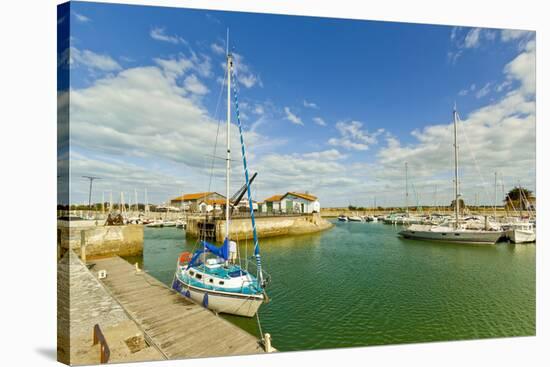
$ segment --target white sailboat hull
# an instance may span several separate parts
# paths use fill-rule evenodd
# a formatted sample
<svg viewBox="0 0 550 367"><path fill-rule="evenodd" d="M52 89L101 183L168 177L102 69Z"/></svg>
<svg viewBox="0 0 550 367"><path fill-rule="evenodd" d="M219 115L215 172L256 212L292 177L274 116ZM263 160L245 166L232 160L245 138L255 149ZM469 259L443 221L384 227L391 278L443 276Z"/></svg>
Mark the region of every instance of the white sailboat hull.
<svg viewBox="0 0 550 367"><path fill-rule="evenodd" d="M434 230L418 228L413 228L416 226L412 226L399 233L402 237L412 239L459 243L482 244L494 244L502 237L503 232L499 231L463 230L460 229L456 230L451 229L447 230Z"/></svg>
<svg viewBox="0 0 550 367"><path fill-rule="evenodd" d="M188 296L193 300L198 303L217 313L224 313L247 317L251 317L255 316L258 310L264 301L264 295L249 295L215 291L211 290L207 290L188 285L176 277L174 279L173 288L183 295ZM206 305L205 302L205 294L208 293Z"/></svg>
<svg viewBox="0 0 550 367"><path fill-rule="evenodd" d="M535 242L536 238L536 236L535 232L531 230L511 229L506 232L508 238L509 238L511 242L516 243L524 243Z"/></svg>

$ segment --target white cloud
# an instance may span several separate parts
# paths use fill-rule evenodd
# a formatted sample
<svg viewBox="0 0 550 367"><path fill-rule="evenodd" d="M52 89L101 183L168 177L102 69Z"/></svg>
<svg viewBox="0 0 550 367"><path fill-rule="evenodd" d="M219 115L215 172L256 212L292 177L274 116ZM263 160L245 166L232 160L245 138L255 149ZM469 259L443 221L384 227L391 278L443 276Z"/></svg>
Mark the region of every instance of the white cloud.
<svg viewBox="0 0 550 367"><path fill-rule="evenodd" d="M332 138L328 140L329 145L343 147L349 150L354 150L363 151L368 150L370 145L376 144L378 136L385 131L381 128L374 133L370 133L366 130L362 129L363 124L358 121L351 121L347 122L341 121L336 123L336 127L340 135L338 138Z"/></svg>
<svg viewBox="0 0 550 367"><path fill-rule="evenodd" d="M183 75L189 71L193 70L203 77L211 77L212 75L210 60L208 57L204 56L202 58L193 53L190 57L181 54L176 58L167 59L155 58L154 62L162 68L165 73L169 74L172 79Z"/></svg>
<svg viewBox="0 0 550 367"><path fill-rule="evenodd" d="M218 55L224 55L226 51L222 46L216 43L212 43L210 47L213 52Z"/></svg>
<svg viewBox="0 0 550 367"><path fill-rule="evenodd" d="M524 51L516 57L516 58L506 65L504 71L507 75L508 80L520 80L522 91L530 95L535 94L536 84L536 62L535 41L531 39L525 46Z"/></svg>
<svg viewBox="0 0 550 367"><path fill-rule="evenodd" d="M83 66L87 67L91 69L97 69L103 71L117 71L121 69L121 66L113 59L107 55L98 54L89 50L80 50L72 46L69 51L69 64L73 67Z"/></svg>
<svg viewBox="0 0 550 367"><path fill-rule="evenodd" d="M481 88L476 92L476 98L479 99L487 95L491 91L491 87L492 83L490 82L488 82Z"/></svg>
<svg viewBox="0 0 550 367"><path fill-rule="evenodd" d="M314 117L313 120L316 124L321 126L325 126L327 125L323 118L319 117Z"/></svg>
<svg viewBox="0 0 550 367"><path fill-rule="evenodd" d="M181 37L177 35L167 35L165 32L165 28L160 27L156 27L150 30L150 37L156 40L170 43L175 44L187 44L187 41Z"/></svg>
<svg viewBox="0 0 550 367"><path fill-rule="evenodd" d="M257 85L263 88L263 83L259 75L253 72L251 67L245 62L245 57L237 53L233 53L234 60L233 65L233 70L236 78L239 83L247 88L251 88ZM221 63L225 71L226 68L226 62Z"/></svg>
<svg viewBox="0 0 550 367"><path fill-rule="evenodd" d="M469 31L466 36L464 40L464 47L469 48L474 48L479 46L480 42L480 37L481 29L479 28L474 28Z"/></svg>
<svg viewBox="0 0 550 367"><path fill-rule="evenodd" d="M207 94L209 91L207 87L196 77L197 76L193 74L188 76L187 76L184 81L184 88L194 94L201 95Z"/></svg>
<svg viewBox="0 0 550 367"><path fill-rule="evenodd" d="M177 81L188 71L196 67L182 59L174 60L164 60L156 59L157 66L136 67L123 70L113 76L96 80L94 84L85 88L71 90L70 101L71 131L71 148L115 156L125 159L139 159L152 164L165 164L171 167L180 165L186 176L197 180L205 188L211 162L218 124L198 102L188 92L187 88L195 88L193 93L204 93L194 82L191 75L186 76L182 84ZM245 140L251 151L249 157L252 161L256 152L269 151L272 141L252 131L245 131ZM240 146L237 127L232 123L232 145L236 147ZM221 129L218 138L218 149L225 140L225 129ZM216 175L222 167L216 166ZM242 171L236 167L236 173ZM234 165L239 163L236 159Z"/></svg>
<svg viewBox="0 0 550 367"><path fill-rule="evenodd" d="M289 107L284 107L284 111L286 115L286 119L294 124L301 125L303 126L304 125L302 121L298 116L291 112Z"/></svg>
<svg viewBox="0 0 550 367"><path fill-rule="evenodd" d="M461 191L469 202L473 202L474 194L479 194L481 202L492 203L494 193L491 178L495 171L502 173L509 185L516 182L520 176L523 183L533 190L535 185L535 103L533 99L534 87L534 45L530 45L503 69L506 79L520 84L517 88L506 93L500 100L473 111L459 125L459 131ZM370 172L388 192L402 192L403 165L406 160L409 164L409 172L413 172L416 189L431 197L435 185L445 189L450 203L450 189L452 184L453 154L453 123L446 122L439 125L432 125L412 132L415 142L403 145L398 139L391 135L386 137L387 144L377 153L377 160ZM477 92L486 89L487 84Z"/></svg>
<svg viewBox="0 0 550 367"><path fill-rule="evenodd" d="M91 21L92 20L88 17L82 14L75 12L77 11L72 11L72 12L75 17L77 21L84 23Z"/></svg>
<svg viewBox="0 0 550 367"><path fill-rule="evenodd" d="M327 160L332 161L339 160L343 159L347 157L347 155L340 153L338 150L334 149L330 149L328 150L317 152L312 152L303 154L303 157L308 159Z"/></svg>
<svg viewBox="0 0 550 367"><path fill-rule="evenodd" d="M112 191L113 202L118 203L120 199L120 192L124 193L125 203L133 202L136 189L138 197L138 202L143 203L145 199L145 189L150 203L160 203L165 202L171 196L181 195L182 190L186 188L191 191L196 190L200 191L201 187L174 174L166 172L160 169L152 169L118 159L85 155L72 150L70 154L71 203L87 202L89 186L89 181L82 179L83 175L93 175L101 179L94 181L92 196L92 202L100 202L104 196L105 200L109 201Z"/></svg>
<svg viewBox="0 0 550 367"><path fill-rule="evenodd" d="M454 65L460 57L461 57L466 49L472 49L480 47L482 45L482 41L487 41L491 42L495 40L497 35L497 31L491 29L481 28L471 28L464 34L463 27L452 27L450 38L451 44L451 50L447 54L448 60Z"/></svg>
<svg viewBox="0 0 550 367"><path fill-rule="evenodd" d="M515 40L529 36L534 32L523 30L502 29L501 34L501 39L503 42L507 42L513 40Z"/></svg>
<svg viewBox="0 0 550 367"><path fill-rule="evenodd" d="M308 100L304 100L303 103L304 107L308 108L317 109L319 108L316 103L310 102L306 101Z"/></svg>
<svg viewBox="0 0 550 367"><path fill-rule="evenodd" d="M259 104L256 104L253 110L253 114L254 113L257 115L263 115L265 112L265 110L263 106Z"/></svg>
<svg viewBox="0 0 550 367"><path fill-rule="evenodd" d="M476 87L476 84L474 83L467 88L461 90L458 94L461 96L465 96L469 94L471 92L475 91Z"/></svg>

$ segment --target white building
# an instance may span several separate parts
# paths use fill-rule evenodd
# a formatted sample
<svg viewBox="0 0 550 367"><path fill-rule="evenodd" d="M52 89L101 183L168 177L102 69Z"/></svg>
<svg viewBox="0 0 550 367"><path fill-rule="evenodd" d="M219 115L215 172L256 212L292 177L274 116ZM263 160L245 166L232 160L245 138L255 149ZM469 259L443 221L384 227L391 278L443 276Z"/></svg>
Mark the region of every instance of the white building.
<svg viewBox="0 0 550 367"><path fill-rule="evenodd" d="M271 197L266 199L260 206L260 211L264 213L320 213L320 204L316 196L306 193L288 192L283 195L274 195Z"/></svg>

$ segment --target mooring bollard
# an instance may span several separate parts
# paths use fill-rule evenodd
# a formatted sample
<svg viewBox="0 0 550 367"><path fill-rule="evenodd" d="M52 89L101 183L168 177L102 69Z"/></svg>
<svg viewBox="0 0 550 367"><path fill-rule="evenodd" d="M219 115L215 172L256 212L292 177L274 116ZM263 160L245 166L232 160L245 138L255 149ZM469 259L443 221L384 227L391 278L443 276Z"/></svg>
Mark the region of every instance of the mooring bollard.
<svg viewBox="0 0 550 367"><path fill-rule="evenodd" d="M271 344L271 336L269 333L265 333L264 336L264 348L266 353L270 353L274 351L274 350Z"/></svg>
<svg viewBox="0 0 550 367"><path fill-rule="evenodd" d="M80 256L83 263L86 263L86 235L84 230L83 230L79 233L81 233L80 252L81 256Z"/></svg>

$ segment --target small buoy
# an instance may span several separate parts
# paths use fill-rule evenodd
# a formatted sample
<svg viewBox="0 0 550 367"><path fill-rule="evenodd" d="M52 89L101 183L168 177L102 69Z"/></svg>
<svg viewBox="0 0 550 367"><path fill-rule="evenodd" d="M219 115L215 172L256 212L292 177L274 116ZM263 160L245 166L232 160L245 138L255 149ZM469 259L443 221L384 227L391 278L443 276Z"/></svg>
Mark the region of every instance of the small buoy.
<svg viewBox="0 0 550 367"><path fill-rule="evenodd" d="M105 270L101 270L99 271L98 272L98 279L103 279L107 277L107 271Z"/></svg>

